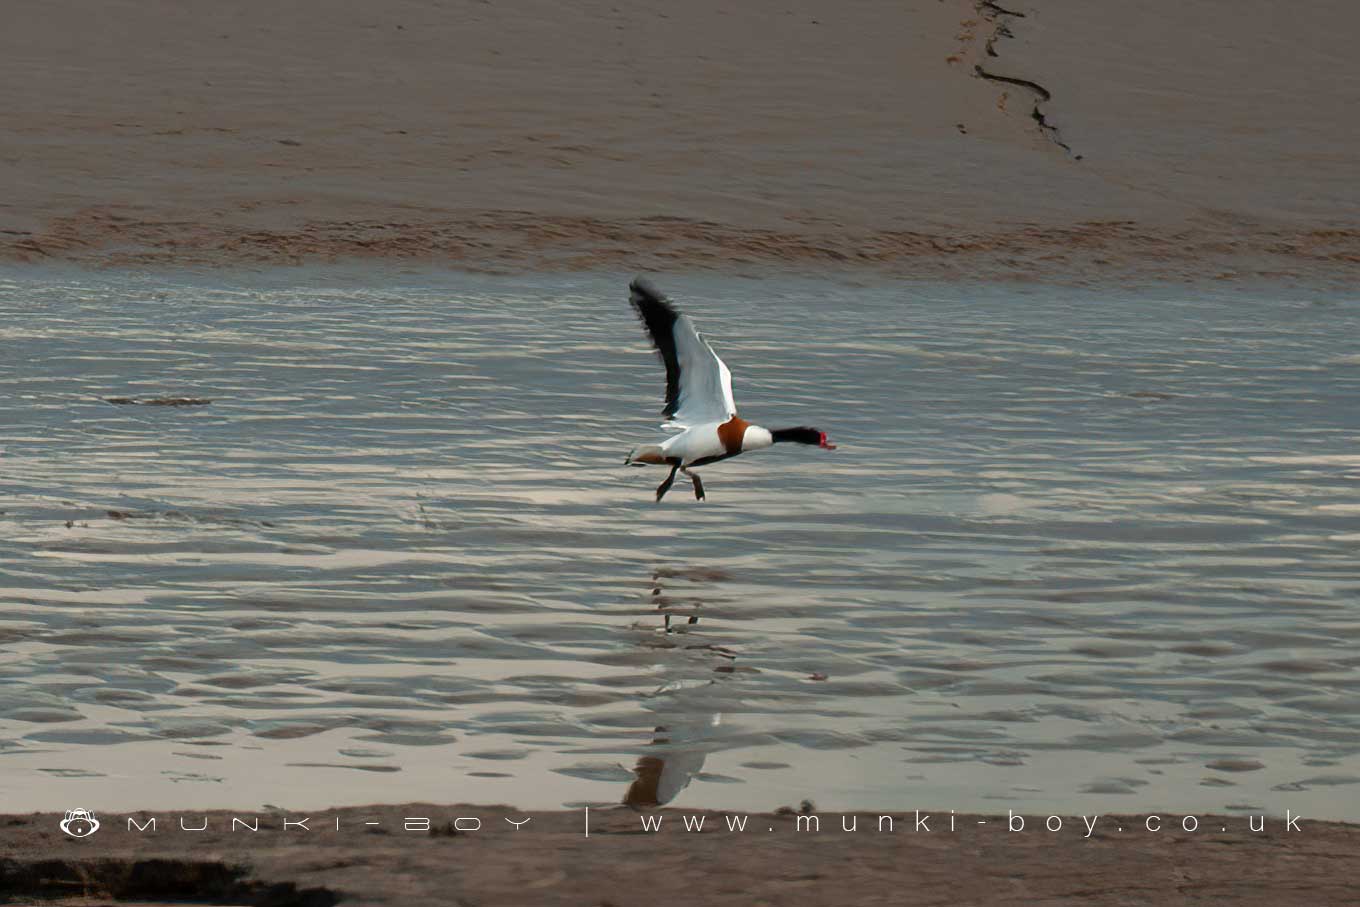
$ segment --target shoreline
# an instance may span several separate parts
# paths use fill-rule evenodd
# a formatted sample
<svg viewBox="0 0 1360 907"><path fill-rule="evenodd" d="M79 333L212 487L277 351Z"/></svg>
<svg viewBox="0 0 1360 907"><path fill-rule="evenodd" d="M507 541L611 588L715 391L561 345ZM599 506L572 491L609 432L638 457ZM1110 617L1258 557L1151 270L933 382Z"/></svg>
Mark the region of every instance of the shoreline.
<svg viewBox="0 0 1360 907"><path fill-rule="evenodd" d="M1193 833L1174 826L1135 833L1140 816L1100 816L1090 828L1075 818L1056 833L1042 827L1045 817L1031 815L1024 831L1007 831L1008 816L959 815L956 832L948 832L944 813L933 816L930 832L913 829L910 811L890 831L873 828L878 814L817 812L822 831L791 811L747 815L747 831L728 831L725 811L669 809L641 813L620 807L590 811L590 837L583 834L581 809L525 813L505 807L415 803L314 811L308 831L280 829L281 813L195 812L187 826L205 831L127 830L111 814L90 838L72 839L57 831L61 813L0 816L0 890L11 903L81 903L51 898L61 893L174 903L211 893L238 902L280 905L433 903L622 904L617 895L645 878L648 904L751 904L760 895L777 904L933 904L942 902L1121 904L1162 891L1211 896L1246 905L1312 902L1340 903L1360 865L1360 825L1302 819L1294 832L1280 819L1266 819L1262 832L1239 830L1246 818L1204 815ZM228 830L232 816L264 816L260 831ZM456 818L479 816L482 828L458 831ZM661 831L643 831L640 816L661 816ZM685 818L706 820L703 831L685 831ZM142 826L154 815L169 826L172 814L138 814ZM330 831L331 819L343 820L344 831ZM407 830L414 816L426 821ZM854 823L853 833L835 826Z"/></svg>
<svg viewBox="0 0 1360 907"><path fill-rule="evenodd" d="M22 265L60 264L102 269L161 269L386 264L424 265L472 273L631 271L844 276L1078 285L1268 281L1342 289L1360 281L1360 229L1279 227L1252 232L1223 232L1208 222L1156 228L1125 221L1087 221L1067 227L1026 224L996 230L835 232L826 230L754 228L669 217L618 219L577 216L549 217L522 211L478 211L460 218L384 220L317 221L275 228L167 221L102 209L62 219L43 231L0 231L0 261Z"/></svg>

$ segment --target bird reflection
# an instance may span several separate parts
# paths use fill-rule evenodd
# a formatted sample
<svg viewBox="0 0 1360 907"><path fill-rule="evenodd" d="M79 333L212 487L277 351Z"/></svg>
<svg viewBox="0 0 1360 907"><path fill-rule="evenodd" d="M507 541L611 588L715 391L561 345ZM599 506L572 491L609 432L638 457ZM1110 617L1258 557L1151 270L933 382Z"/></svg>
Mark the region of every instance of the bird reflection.
<svg viewBox="0 0 1360 907"><path fill-rule="evenodd" d="M684 790L704 766L708 751L699 745L711 730L721 725L721 714L715 713L696 717L687 723L656 727L652 745L662 749L659 755L641 755L634 769L635 777L624 796L623 803L636 809L654 808L668 803Z"/></svg>
<svg viewBox="0 0 1360 907"><path fill-rule="evenodd" d="M672 617L677 616L687 616L686 626L695 625L699 622L698 610L702 603L696 598L685 601L665 594L663 588L663 580L676 575L675 571L657 570L652 575L653 586L651 595L658 611L663 614L664 622L663 626L666 633L674 632L672 626Z"/></svg>
<svg viewBox="0 0 1360 907"><path fill-rule="evenodd" d="M640 756L634 769L634 776L623 798L623 803L635 809L656 808L671 801L682 792L701 771L722 722L719 697L714 695L716 683L731 676L733 670L726 664L713 674L706 663L698 661L700 652L735 661L736 653L721 646L706 643L684 644L649 642L659 648L695 652L677 665L671 680L658 691L649 703L662 712L661 720L655 728L648 752ZM720 581L729 577L720 570L660 568L652 573L651 600L663 616L663 629L669 640L672 634L686 633L699 622L699 611L703 606L702 598L696 595L678 596L666 594L666 584L674 578L696 583ZM683 682L688 678L678 675L688 675L690 680L704 680L697 686ZM672 619L686 618L684 625L672 625Z"/></svg>

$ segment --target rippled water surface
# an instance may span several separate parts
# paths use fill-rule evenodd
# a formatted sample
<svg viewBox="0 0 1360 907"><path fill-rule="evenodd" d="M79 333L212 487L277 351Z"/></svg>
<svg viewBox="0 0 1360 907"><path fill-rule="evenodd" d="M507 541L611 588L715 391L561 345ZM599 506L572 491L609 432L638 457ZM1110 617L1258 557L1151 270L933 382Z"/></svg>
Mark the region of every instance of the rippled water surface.
<svg viewBox="0 0 1360 907"><path fill-rule="evenodd" d="M841 445L834 453L791 445L707 467L704 504L681 481L661 506L651 501L662 472L623 467L626 450L655 437L662 375L626 302L626 276L494 277L354 271L185 276L10 271L0 277L0 796L5 810L334 804L415 800L512 803L528 808L622 800L750 809L814 800L822 808L1297 810L1360 820L1360 302L1291 292L1093 291L695 278L661 279L732 366L743 416L767 426L815 424ZM146 405L167 396L209 399L205 405Z"/></svg>

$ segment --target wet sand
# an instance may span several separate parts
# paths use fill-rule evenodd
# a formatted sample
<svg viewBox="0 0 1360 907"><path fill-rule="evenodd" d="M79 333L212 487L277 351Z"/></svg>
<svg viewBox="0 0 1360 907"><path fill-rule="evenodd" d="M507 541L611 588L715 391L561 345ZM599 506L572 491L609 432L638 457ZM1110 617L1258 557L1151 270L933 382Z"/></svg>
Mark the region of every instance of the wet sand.
<svg viewBox="0 0 1360 907"><path fill-rule="evenodd" d="M0 563L10 565L0 637L0 800L10 812L91 807L109 826L94 842L69 842L45 819L1 828L12 861L110 854L115 810L334 806L444 796L548 811L562 804L635 802L763 810L804 797L861 809L935 803L973 812L1180 809L1201 814L1284 811L1355 821L1355 465L1355 304L1230 293L1152 297L1037 287L902 289L763 282L764 296L735 307L746 282L692 276L670 283L741 362L740 397L777 426L857 400L836 417L837 459L739 460L709 479L709 503L654 507L651 477L620 465L629 437L651 430L660 378L630 313L605 304L621 284L610 277L444 275L443 282L317 287L110 273L12 283L7 335L26 355L0 377L8 496L0 508ZM251 861L255 880L347 892L353 903L420 903L420 887L445 903L667 903L708 885L698 903L791 903L947 902L1124 901L1207 890L1239 903L1342 903L1332 880L1351 877L1352 829L1259 839L1044 843L901 843L650 841L637 833L581 844L566 813L558 836L450 860L450 841L315 844L194 844L193 884L257 897L212 861ZM168 871L82 864L6 869L11 878ZM546 462L532 440L548 433L583 455ZM761 361L792 330L805 339L795 361ZM900 419L902 387L912 388L910 419Z"/></svg>
<svg viewBox="0 0 1360 907"><path fill-rule="evenodd" d="M307 0L289 5L54 1L19 3L0 39L0 141L7 194L0 206L0 255L11 260L126 265L203 265L397 258L478 270L571 269L863 270L920 276L1062 280L1265 278L1346 284L1360 274L1360 122L1349 112L1360 78L1348 41L1360 16L1354 5L1328 1L1299 16L1265 0L1101 7L1061 0L1018 6L951 0L834 4L826 0L746 4L694 3L400 2L365 8Z"/></svg>
<svg viewBox="0 0 1360 907"><path fill-rule="evenodd" d="M0 440L6 477L0 525L0 801L6 809L185 809L265 803L341 806L439 796L540 808L621 800L639 763L667 762L655 784L669 805L764 811L793 791L855 810L931 801L974 813L1016 798L1055 811L1291 809L1321 818L1360 821L1355 596L1356 453L1360 306L1315 295L1125 293L1044 287L912 287L764 280L692 275L666 281L732 362L742 411L768 425L822 425L840 448L737 458L711 470L702 507L688 490L655 505L656 476L621 464L631 444L652 439L662 377L611 275L385 275L374 268L358 282L317 287L326 274L90 275L0 280L0 336L25 352L0 378ZM798 337L797 357L769 356Z"/></svg>
<svg viewBox="0 0 1360 907"><path fill-rule="evenodd" d="M203 833L174 831L179 816L158 814L157 832L127 832L126 817L104 817L104 827L92 838L72 841L56 830L59 814L0 816L0 891L10 903L96 904L111 896L148 903L171 903L209 893L228 903L290 905L366 904L707 905L939 904L1112 905L1198 901L1242 905L1340 904L1354 896L1352 882L1360 873L1360 826L1304 821L1288 832L1282 819L1266 818L1264 832L1247 832L1245 817L1201 816L1198 832L1184 832L1179 817L1164 816L1162 832L1145 831L1146 816L1101 816L1089 839L1081 819L1069 816L1060 832L1043 831L1044 816L1028 816L1024 831L1007 832L1008 816L956 816L957 832L948 831L947 813L930 815L928 833L912 831L915 815L895 813L893 831L878 831L878 815L820 812L821 832L799 831L791 814L750 815L747 832L727 832L723 813L665 810L658 833L642 832L639 814L627 809L591 810L591 837L584 837L583 812L522 813L503 807L407 804L312 813L308 832L280 830L283 816L262 815L259 832L229 830L233 814L254 824L253 813L196 813L182 818L188 827L209 826ZM457 817L481 819L482 830L451 833ZM681 815L706 817L704 832L683 832ZM408 817L431 818L430 830L403 831ZM63 892L90 898L46 899ZM136 817L144 827L151 813Z"/></svg>

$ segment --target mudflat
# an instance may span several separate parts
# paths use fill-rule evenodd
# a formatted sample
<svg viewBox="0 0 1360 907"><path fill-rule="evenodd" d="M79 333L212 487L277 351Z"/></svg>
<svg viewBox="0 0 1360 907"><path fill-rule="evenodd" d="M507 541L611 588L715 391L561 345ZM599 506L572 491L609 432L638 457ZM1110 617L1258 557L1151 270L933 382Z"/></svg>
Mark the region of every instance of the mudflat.
<svg viewBox="0 0 1360 907"><path fill-rule="evenodd" d="M1017 5L956 0L712 3L517 2L263 3L18 0L0 37L0 167L8 190L0 205L0 257L122 265L316 262L381 256L480 270L573 269L871 270L890 274L1055 280L1259 278L1347 283L1360 274L1360 119L1352 114L1360 77L1349 42L1360 20L1354 4L1325 0L1301 14L1266 0L1098 5L1056 0Z"/></svg>

